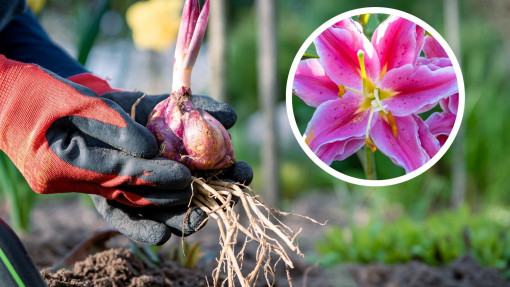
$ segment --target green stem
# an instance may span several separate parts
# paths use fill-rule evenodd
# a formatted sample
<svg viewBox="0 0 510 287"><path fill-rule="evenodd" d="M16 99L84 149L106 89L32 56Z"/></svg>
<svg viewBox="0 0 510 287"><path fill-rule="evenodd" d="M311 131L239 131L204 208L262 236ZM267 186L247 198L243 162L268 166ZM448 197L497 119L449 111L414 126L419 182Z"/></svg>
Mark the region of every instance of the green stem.
<svg viewBox="0 0 510 287"><path fill-rule="evenodd" d="M371 180L375 180L377 179L376 172L376 166L375 162L374 153L369 148L365 146L364 148L365 150L365 160L364 169L366 177L366 179Z"/></svg>

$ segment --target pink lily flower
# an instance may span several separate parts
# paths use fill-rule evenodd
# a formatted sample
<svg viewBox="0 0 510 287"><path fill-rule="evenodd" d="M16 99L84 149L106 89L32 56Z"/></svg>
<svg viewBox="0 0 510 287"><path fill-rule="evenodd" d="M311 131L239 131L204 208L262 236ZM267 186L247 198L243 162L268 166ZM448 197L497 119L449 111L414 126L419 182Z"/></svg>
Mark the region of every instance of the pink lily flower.
<svg viewBox="0 0 510 287"><path fill-rule="evenodd" d="M314 42L320 59L309 59L301 61L296 72L293 85L293 92L310 106L317 108L304 133L305 141L313 152L328 165L335 160L343 160L365 145L374 151L378 149L408 173L420 167L436 154L440 147L438 140L432 135L423 121L415 114L433 106L440 100L457 92L458 88L455 73L451 66L439 67L431 67L427 64L417 65L424 40L424 29L403 18L391 16L375 30L371 41L366 38L360 24L350 19L343 20L326 29Z"/></svg>

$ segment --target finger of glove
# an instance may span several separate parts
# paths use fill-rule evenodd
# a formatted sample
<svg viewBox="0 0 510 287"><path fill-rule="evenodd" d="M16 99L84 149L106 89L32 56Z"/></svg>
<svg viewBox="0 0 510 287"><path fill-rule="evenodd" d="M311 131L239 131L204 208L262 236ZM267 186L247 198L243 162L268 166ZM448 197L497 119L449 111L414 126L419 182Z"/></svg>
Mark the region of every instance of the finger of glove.
<svg viewBox="0 0 510 287"><path fill-rule="evenodd" d="M141 92L109 92L100 96L111 100L118 104L125 112L131 115L132 109L137 100L141 99L134 109L135 113L135 121L143 126L147 126L148 117L151 112L158 103L169 97L169 94L157 95L147 95L143 97L145 94Z"/></svg>
<svg viewBox="0 0 510 287"><path fill-rule="evenodd" d="M125 127L121 127L106 123L96 120L78 116L69 116L60 119L63 121L67 121L73 124L78 130L115 148L135 156L146 158L151 158L156 156L158 152L158 144L156 139L152 133L145 127L137 123L115 103L106 99L102 99L106 104L121 116L125 123Z"/></svg>
<svg viewBox="0 0 510 287"><path fill-rule="evenodd" d="M191 185L187 186L189 187L179 190L165 190L157 187L143 186L126 186L120 187L125 191L138 195L151 202L161 207L172 207L186 205L189 203L192 195L191 189Z"/></svg>
<svg viewBox="0 0 510 287"><path fill-rule="evenodd" d="M115 204L115 201L109 201L102 197L97 195L91 195L95 206L98 211L109 225L116 229L123 234L135 241L151 245L163 245L171 236L171 231L169 227L163 223L145 218L136 213L130 212L124 209L123 205Z"/></svg>
<svg viewBox="0 0 510 287"><path fill-rule="evenodd" d="M135 112L135 121L144 126L147 124L148 117L151 112L158 103L170 96L168 94L158 95L148 95L142 98L141 97L145 94L140 92L109 92L100 96L111 100L118 104L123 110L129 114L131 114L132 108L136 101L141 98L140 102L136 105ZM237 115L233 108L227 104L216 101L208 96L198 95L194 95L192 98L192 102L197 108L201 108L205 110L219 121L227 129L232 127L235 123L237 119Z"/></svg>
<svg viewBox="0 0 510 287"><path fill-rule="evenodd" d="M154 186L164 190L183 190L189 188L191 181L191 174L188 168L177 162L162 158L150 159L139 158L111 148L97 147L90 146L81 132L77 131L71 131L64 125L59 125L53 124L47 132L46 137L49 145L53 152L62 160L73 166L86 170L105 175L105 178L111 178L111 174L118 176L115 182L110 182L103 185L108 187L124 185L125 186L131 185Z"/></svg>
<svg viewBox="0 0 510 287"><path fill-rule="evenodd" d="M157 141L153 134L143 126L137 123L118 105L113 101L100 97L92 90L84 86L75 83L66 79L61 79L56 75L48 71L49 74L71 86L83 95L93 98L97 98L104 102L109 109L114 111L107 112L115 112L121 117L125 124L125 127L121 127L84 117L74 116L65 117L63 119L71 122L80 130L85 134L104 142L118 149L122 150L135 156L147 158L152 158L156 156L158 152L158 146Z"/></svg>
<svg viewBox="0 0 510 287"><path fill-rule="evenodd" d="M156 207L148 207L136 208L130 207L130 209L137 209L140 215L141 215L145 218L166 224L175 235L180 236L188 236L197 231L199 227L201 228L206 224L202 224L209 216L201 209L195 206L188 208L187 204L179 207L170 208Z"/></svg>
<svg viewBox="0 0 510 287"><path fill-rule="evenodd" d="M193 95L192 100L193 105L198 108L202 108L210 114L215 118L227 129L231 128L235 123L237 119L237 114L233 108L229 105L224 103L219 102L207 96L201 95Z"/></svg>
<svg viewBox="0 0 510 287"><path fill-rule="evenodd" d="M222 171L222 173L218 176L219 178L231 180L231 181L240 183L244 185L248 185L252 182L253 176L253 171L250 165L243 161L237 161L230 167Z"/></svg>

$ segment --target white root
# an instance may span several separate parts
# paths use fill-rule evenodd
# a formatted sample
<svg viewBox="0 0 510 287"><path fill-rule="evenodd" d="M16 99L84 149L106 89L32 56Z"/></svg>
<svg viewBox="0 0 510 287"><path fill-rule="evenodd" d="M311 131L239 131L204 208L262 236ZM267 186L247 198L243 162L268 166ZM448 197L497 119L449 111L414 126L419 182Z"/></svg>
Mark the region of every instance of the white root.
<svg viewBox="0 0 510 287"><path fill-rule="evenodd" d="M260 271L262 268L268 284L272 287L274 283L274 267L270 264L272 252L277 255L277 263L281 260L285 265L286 270L293 268L293 264L284 246L299 255L303 256L298 247L296 239L301 230L295 232L276 218L276 215L295 215L291 213L285 213L269 207L259 200L249 187L240 184L216 180L206 181L196 177L192 177L194 190L192 203L199 207L210 217L216 219L220 232L220 244L222 249L217 260L217 265L212 274L214 286L223 285L227 283L229 287L235 286L236 281L243 287L255 286ZM255 268L244 275L242 271L245 247L252 242L258 244L256 255L256 263ZM239 216L233 209L234 204L233 197L237 197L241 203L242 209L248 219L248 226L243 226L239 221ZM241 249L237 251L237 256L234 250L239 232L243 233L246 237ZM220 273L226 273L227 278L220 282ZM305 216L299 216L313 222L325 225ZM273 280L269 280L268 276L273 278ZM289 284L292 284L289 277ZM266 217L263 212L267 213ZM275 220L274 224L271 219Z"/></svg>

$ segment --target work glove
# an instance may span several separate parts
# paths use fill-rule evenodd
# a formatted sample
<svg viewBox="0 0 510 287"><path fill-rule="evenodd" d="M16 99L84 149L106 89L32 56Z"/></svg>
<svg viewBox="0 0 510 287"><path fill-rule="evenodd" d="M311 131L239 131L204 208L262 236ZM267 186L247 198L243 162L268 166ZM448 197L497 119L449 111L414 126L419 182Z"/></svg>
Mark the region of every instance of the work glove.
<svg viewBox="0 0 510 287"><path fill-rule="evenodd" d="M204 226L208 216L204 211L194 205L189 209L187 203L180 206L175 206L171 208L165 207L155 207L151 206L143 207L132 207L113 200L108 200L103 197L96 195L91 195L96 208L108 224L126 236L134 240L145 244L154 245L161 245L168 241L172 234L179 236L187 236L197 231L199 227ZM235 182L244 182L249 185L253 176L252 168L245 162L239 161L225 171L218 177Z"/></svg>
<svg viewBox="0 0 510 287"><path fill-rule="evenodd" d="M190 196L190 171L179 163L165 159L152 159L157 155L158 145L154 136L143 126L132 120L126 112L114 102L108 99L99 97L92 90L61 78L33 64L25 64L7 59L0 55L0 149L6 153L22 173L30 186L35 192L44 194L53 193L74 192L94 194L131 206L172 206L186 204Z"/></svg>
<svg viewBox="0 0 510 287"><path fill-rule="evenodd" d="M97 210L110 225L125 235L136 241L152 245L160 245L164 243L174 234L178 236L187 236L195 232L199 226L203 226L203 221L207 219L207 214L195 205L188 209L189 197L185 205L169 207L131 207L116 201L108 200L100 196L93 195L92 198ZM134 111L136 121L142 125L146 125L150 113L157 104L168 97L168 94L160 95L146 95L141 92L128 92L112 89L106 81L90 74L79 74L68 79L90 88L103 97L115 102L127 113L131 113L134 104L139 100ZM237 117L236 113L229 105L215 101L207 96L194 95L192 100L194 105L205 110L213 116L228 129L235 124ZM252 169L246 162L238 161L231 167L222 171L217 177L225 180L242 183L246 185L250 185L253 175Z"/></svg>

